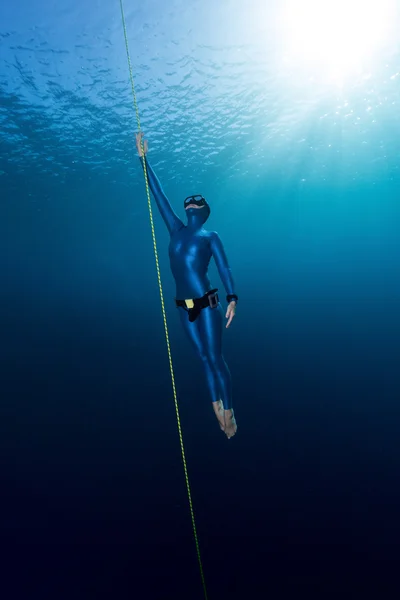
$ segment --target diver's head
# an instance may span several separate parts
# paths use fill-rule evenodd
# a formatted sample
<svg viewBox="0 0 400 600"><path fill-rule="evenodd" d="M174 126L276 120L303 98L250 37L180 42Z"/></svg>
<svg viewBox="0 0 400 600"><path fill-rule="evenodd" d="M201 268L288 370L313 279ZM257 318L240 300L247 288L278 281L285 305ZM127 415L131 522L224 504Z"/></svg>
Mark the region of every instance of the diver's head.
<svg viewBox="0 0 400 600"><path fill-rule="evenodd" d="M205 198L201 195L194 195L186 198L184 202L184 207L187 214L188 224L200 226L204 224L207 220L210 214L210 208Z"/></svg>

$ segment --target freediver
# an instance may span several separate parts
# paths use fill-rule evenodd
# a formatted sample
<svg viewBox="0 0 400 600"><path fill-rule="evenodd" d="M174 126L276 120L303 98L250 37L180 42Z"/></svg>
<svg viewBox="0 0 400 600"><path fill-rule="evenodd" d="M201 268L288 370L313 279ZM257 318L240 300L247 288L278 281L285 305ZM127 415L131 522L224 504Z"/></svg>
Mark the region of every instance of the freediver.
<svg viewBox="0 0 400 600"><path fill-rule="evenodd" d="M208 387L210 392L214 410L221 429L229 439L235 435L237 426L232 405L231 375L222 353L223 313L216 289L212 289L207 273L211 257L213 256L226 291L228 307L226 313L227 323L225 327L229 327L235 315L238 298L234 290L234 283L223 245L217 232L206 231L203 227L210 214L210 208L204 197L200 195L190 196L183 201L187 219L187 226L183 223L173 210L147 158L148 143L141 132L136 135L136 144L143 169L145 160L149 184L159 210L170 235L169 254L171 270L176 284L176 303L182 324L204 366Z"/></svg>

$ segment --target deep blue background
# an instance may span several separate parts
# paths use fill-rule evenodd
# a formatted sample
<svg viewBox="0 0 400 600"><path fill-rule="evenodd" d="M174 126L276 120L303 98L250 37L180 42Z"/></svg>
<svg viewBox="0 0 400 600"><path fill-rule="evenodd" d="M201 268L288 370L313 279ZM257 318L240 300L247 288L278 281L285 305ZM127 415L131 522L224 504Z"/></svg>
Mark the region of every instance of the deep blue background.
<svg viewBox="0 0 400 600"><path fill-rule="evenodd" d="M398 597L399 525L399 451L400 341L398 118L394 119L390 101L399 102L396 80L375 126L368 120L359 139L344 119L335 125L334 97L311 109L304 124L293 113L288 130L273 113L278 134L295 129L308 148L294 151L294 140L279 150L279 135L261 141L257 109L242 151L244 129L234 130L216 158L204 161L204 147L213 148L212 136L193 131L183 112L178 123L151 122L151 107L143 102L152 162L179 212L184 196L203 190L213 207L209 226L221 233L241 296L236 319L224 338L226 357L232 372L238 433L229 443L221 434L211 408L201 370L180 327L173 302L174 289L168 267L167 233L155 214L165 297L190 480L209 598L361 597L367 591L383 598ZM121 103L103 107L86 98L83 86L71 91L57 79L49 99L39 83L32 101L33 79L46 76L39 68L40 44L32 41L28 80L14 41L13 10L4 11L3 47L9 52L0 83L1 133L0 142L0 322L1 598L10 599L166 598L199 600L203 597L184 482L142 172L134 154L129 90L117 3L114 17L124 95ZM50 36L39 13L37 39ZM141 14L128 8L128 23L134 29ZM328 109L331 128L321 129L320 119ZM335 156L324 150L326 141L338 144ZM137 76L145 94L146 64ZM252 115L252 99L239 102ZM166 27L148 17L155 32ZM54 117L62 104L65 124ZM188 139L189 150L182 155L177 149ZM16 19L28 41L28 26ZM373 154L363 154L366 139ZM59 12L68 16L72 2ZM80 22L72 11L68 23ZM161 71L171 68L158 58ZM353 109L363 114L357 99ZM212 279L220 284L213 266Z"/></svg>

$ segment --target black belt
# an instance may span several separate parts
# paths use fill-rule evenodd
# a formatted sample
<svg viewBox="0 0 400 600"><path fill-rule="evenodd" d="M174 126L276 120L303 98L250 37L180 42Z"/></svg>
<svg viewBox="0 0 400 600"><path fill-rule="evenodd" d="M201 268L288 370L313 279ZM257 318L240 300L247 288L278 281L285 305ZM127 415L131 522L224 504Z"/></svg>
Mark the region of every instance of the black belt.
<svg viewBox="0 0 400 600"><path fill-rule="evenodd" d="M203 297L199 298L180 300L175 299L176 305L178 307L183 307L189 314L189 321L192 322L197 318L203 308L209 307L214 308L218 305L219 299L217 293L218 289L213 289L205 294Z"/></svg>

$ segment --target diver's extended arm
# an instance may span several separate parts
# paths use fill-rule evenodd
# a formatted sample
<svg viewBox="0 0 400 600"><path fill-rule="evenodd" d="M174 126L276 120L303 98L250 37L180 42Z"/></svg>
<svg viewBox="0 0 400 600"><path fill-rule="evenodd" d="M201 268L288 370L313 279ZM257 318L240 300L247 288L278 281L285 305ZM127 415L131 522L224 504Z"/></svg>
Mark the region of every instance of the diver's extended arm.
<svg viewBox="0 0 400 600"><path fill-rule="evenodd" d="M170 203L166 195L163 190L160 182L146 157L139 157L143 168L144 168L144 161L146 161L146 169L150 188L154 197L160 213L167 227L170 234L184 226L183 224L172 208Z"/></svg>
<svg viewBox="0 0 400 600"><path fill-rule="evenodd" d="M235 292L234 283L231 271L222 242L219 236L216 232L211 232L211 248L214 259L218 269L219 274L228 296L232 295L236 296Z"/></svg>
<svg viewBox="0 0 400 600"><path fill-rule="evenodd" d="M146 169L149 185L156 202L161 215L168 228L170 234L184 226L183 224L172 208L168 199L154 171L148 161L146 156L148 148L147 140L142 141L142 133L136 134L136 143L140 159L143 168L144 170L146 164Z"/></svg>

